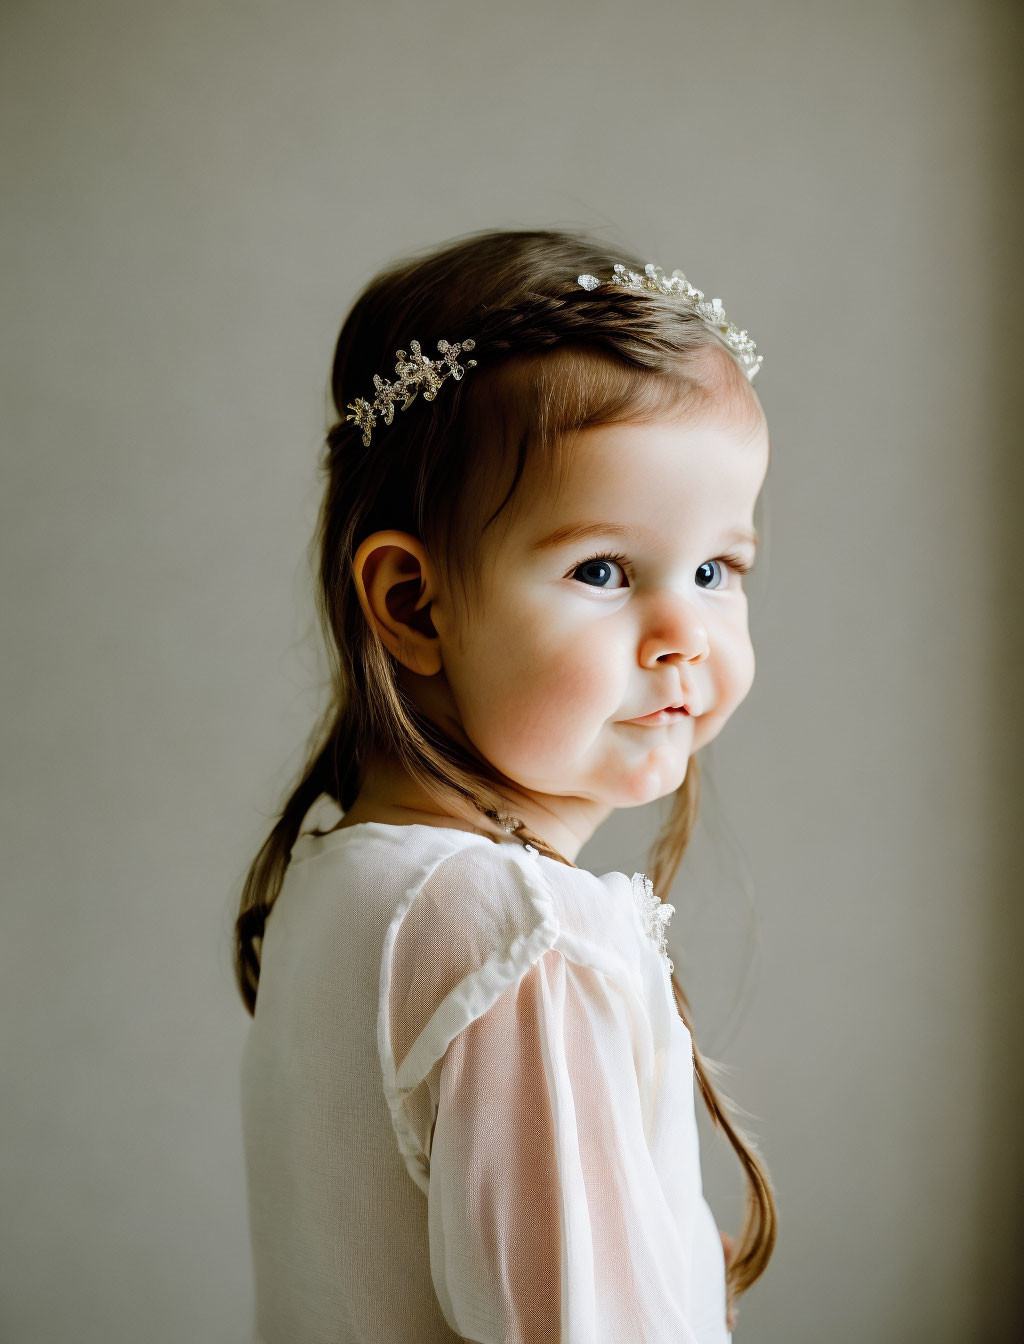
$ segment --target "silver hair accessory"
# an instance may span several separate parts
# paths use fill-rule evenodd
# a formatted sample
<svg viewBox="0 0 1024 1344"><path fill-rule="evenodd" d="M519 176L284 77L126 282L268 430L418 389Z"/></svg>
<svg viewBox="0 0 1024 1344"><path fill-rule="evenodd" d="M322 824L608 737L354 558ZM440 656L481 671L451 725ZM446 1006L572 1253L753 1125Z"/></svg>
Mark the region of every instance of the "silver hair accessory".
<svg viewBox="0 0 1024 1344"><path fill-rule="evenodd" d="M677 269L668 277L655 263L646 263L643 275L616 262L609 283L639 290L683 297L693 309L728 347L740 362L748 378L752 382L764 358L756 352L756 345L745 330L739 330L726 316L720 298L705 299L703 292L690 284L683 273ZM591 292L603 283L598 277L588 274L578 276L578 285Z"/></svg>
<svg viewBox="0 0 1024 1344"><path fill-rule="evenodd" d="M450 343L446 340L439 340L436 347L441 359L433 360L422 354L419 341L411 340L409 356L403 349L397 349L395 371L399 376L393 383L375 374L373 380L376 393L371 401L359 397L345 408L354 413L345 416L346 420L353 422L363 431L362 445L368 446L379 415L388 426L392 423L396 404L401 402L399 409L406 410L421 390L425 401L432 401L444 381L450 376L458 382L467 369L476 365L476 359L467 360L465 367L458 363L460 353L475 348L475 340L468 339L460 343Z"/></svg>
<svg viewBox="0 0 1024 1344"><path fill-rule="evenodd" d="M522 820L510 814L501 813L493 809L486 809L484 815L496 822L506 833L511 835L524 828L524 824ZM524 841L524 847L527 852L534 853L538 852L532 844Z"/></svg>

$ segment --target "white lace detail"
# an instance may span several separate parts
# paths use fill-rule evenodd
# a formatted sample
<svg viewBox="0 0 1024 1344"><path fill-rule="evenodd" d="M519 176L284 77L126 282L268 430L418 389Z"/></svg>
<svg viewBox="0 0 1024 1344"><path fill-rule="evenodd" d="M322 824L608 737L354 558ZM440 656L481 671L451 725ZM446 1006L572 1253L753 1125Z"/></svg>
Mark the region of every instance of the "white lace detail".
<svg viewBox="0 0 1024 1344"><path fill-rule="evenodd" d="M632 890L645 930L651 938L664 958L670 971L674 971L674 964L669 956L665 931L669 921L674 913L675 908L672 904L661 901L655 894L652 880L645 872L635 872L631 880Z"/></svg>

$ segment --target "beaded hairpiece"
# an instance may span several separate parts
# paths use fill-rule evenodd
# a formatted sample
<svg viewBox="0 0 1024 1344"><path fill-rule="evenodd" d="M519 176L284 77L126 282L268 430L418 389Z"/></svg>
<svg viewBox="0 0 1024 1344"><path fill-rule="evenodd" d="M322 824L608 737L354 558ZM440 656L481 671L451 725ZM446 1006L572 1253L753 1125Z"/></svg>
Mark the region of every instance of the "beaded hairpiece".
<svg viewBox="0 0 1024 1344"><path fill-rule="evenodd" d="M449 376L458 382L477 361L469 358L463 367L457 360L461 353L475 348L475 340L467 339L459 343L437 342L438 360L423 355L418 340L410 341L410 355L400 348L396 353L396 380L391 382L375 374L373 379L375 391L372 400L358 398L346 408L350 413L345 418L363 431L362 444L369 446L378 415L386 425L392 424L395 408L407 410L421 390L425 400L432 401L443 383ZM608 283L638 290L682 297L736 356L751 382L763 361L747 331L738 329L727 317L719 297L708 300L676 269L669 278L655 263L646 264L643 275L617 262ZM603 283L595 275L583 274L578 277L578 285L589 292Z"/></svg>
<svg viewBox="0 0 1024 1344"><path fill-rule="evenodd" d="M750 382L754 378L764 358L756 353L756 345L745 330L740 330L727 318L720 298L706 299L701 291L692 286L680 270L676 270L667 278L662 269L653 263L646 264L642 275L617 262L608 283L638 290L682 297L738 358ZM603 283L595 275L583 274L578 277L578 285L591 292Z"/></svg>
<svg viewBox="0 0 1024 1344"><path fill-rule="evenodd" d="M451 344L446 340L439 340L436 346L441 359L433 360L422 354L419 341L411 340L409 356L403 349L397 349L395 371L399 376L394 383L374 374L375 394L371 402L359 397L346 408L352 412L345 420L354 422L363 432L363 445L368 446L379 414L387 426L392 423L396 404L401 402L399 409L406 410L421 390L426 401L432 401L443 382L450 376L457 381L462 378L467 368L476 366L477 360L467 360L465 368L456 361L460 353L474 348L475 341L468 339L460 343Z"/></svg>

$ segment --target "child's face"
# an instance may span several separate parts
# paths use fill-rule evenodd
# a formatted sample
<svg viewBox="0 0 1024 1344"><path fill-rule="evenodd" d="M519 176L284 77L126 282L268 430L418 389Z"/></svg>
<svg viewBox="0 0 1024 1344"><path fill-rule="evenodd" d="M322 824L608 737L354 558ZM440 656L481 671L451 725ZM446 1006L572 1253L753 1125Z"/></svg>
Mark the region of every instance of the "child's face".
<svg viewBox="0 0 1024 1344"><path fill-rule="evenodd" d="M715 411L704 421L600 426L581 433L561 495L536 498L519 512L505 534L485 545L480 615L460 629L448 604L435 602L430 614L441 641L442 672L462 730L476 751L523 790L509 808L564 853L580 846L613 809L645 803L675 791L684 780L690 755L716 737L751 688L755 669L742 576L721 558L730 553L752 564L755 545L732 534L752 529L754 507L767 471L770 441L758 404L752 414ZM689 716L676 712L666 724L640 725L629 721L682 699L693 708ZM594 535L553 545L541 544L555 529L600 523L608 525ZM643 530L642 538L614 535L612 525Z"/></svg>

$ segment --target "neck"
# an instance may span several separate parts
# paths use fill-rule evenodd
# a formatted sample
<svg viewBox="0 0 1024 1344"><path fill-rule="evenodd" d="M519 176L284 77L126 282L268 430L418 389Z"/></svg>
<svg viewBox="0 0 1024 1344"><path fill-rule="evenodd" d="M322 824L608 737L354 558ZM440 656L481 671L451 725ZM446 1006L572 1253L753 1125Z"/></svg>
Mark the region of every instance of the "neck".
<svg viewBox="0 0 1024 1344"><path fill-rule="evenodd" d="M345 814L345 820L351 824L361 820L412 821L464 829L499 838L522 833L518 831L510 832L462 799L448 806L437 796L430 794L408 775L397 761L374 757L367 767L358 797ZM598 817L592 800L528 794L518 790L509 790L496 812L522 821L526 829L573 865L582 846L612 809L606 807Z"/></svg>

